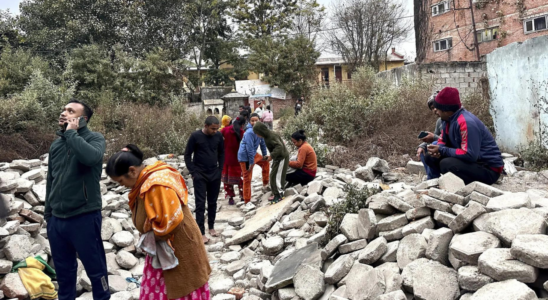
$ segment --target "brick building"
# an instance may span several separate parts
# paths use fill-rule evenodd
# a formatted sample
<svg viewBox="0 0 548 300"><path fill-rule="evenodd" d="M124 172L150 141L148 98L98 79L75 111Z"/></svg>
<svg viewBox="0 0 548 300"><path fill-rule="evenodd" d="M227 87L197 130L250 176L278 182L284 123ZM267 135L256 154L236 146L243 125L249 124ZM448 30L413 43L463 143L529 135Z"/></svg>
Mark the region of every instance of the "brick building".
<svg viewBox="0 0 548 300"><path fill-rule="evenodd" d="M476 53L472 17L469 0L415 0L415 26L417 30L417 43L418 61L422 63L456 61L475 61L479 60ZM543 35L548 35L548 1L538 0L473 0L472 8L476 29L475 34L478 40L479 56L483 56L491 52L495 49L516 42L522 42L531 38Z"/></svg>

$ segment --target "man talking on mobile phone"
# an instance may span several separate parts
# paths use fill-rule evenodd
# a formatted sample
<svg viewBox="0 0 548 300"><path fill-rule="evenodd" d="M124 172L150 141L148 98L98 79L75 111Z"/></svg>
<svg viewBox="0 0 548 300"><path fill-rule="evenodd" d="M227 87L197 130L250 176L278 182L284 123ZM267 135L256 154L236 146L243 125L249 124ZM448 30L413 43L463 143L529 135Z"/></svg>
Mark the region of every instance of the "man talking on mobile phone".
<svg viewBox="0 0 548 300"><path fill-rule="evenodd" d="M87 125L93 114L92 109L82 102L72 99L63 109L59 118L60 129L57 133L58 138L54 141L50 148L46 190L45 217L47 224L47 230L59 286L58 300L74 300L76 296L77 264L77 257L81 260L92 285L93 295L94 300L110 299L106 259L101 237L101 226L102 218L101 213L102 203L100 186L103 158L106 146L104 137L100 134L89 130Z"/></svg>

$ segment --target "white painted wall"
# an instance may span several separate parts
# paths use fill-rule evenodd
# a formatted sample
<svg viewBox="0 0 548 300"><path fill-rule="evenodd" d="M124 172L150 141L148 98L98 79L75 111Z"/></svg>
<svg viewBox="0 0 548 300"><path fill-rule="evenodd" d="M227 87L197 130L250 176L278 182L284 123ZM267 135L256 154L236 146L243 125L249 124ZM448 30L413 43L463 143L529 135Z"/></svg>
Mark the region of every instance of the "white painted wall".
<svg viewBox="0 0 548 300"><path fill-rule="evenodd" d="M487 70L490 88L491 100L491 112L493 116L496 132L497 144L507 151L516 151L523 147L528 145L531 141L536 140L541 142L548 148L548 36L543 36L520 43L514 43L498 49L487 55Z"/></svg>

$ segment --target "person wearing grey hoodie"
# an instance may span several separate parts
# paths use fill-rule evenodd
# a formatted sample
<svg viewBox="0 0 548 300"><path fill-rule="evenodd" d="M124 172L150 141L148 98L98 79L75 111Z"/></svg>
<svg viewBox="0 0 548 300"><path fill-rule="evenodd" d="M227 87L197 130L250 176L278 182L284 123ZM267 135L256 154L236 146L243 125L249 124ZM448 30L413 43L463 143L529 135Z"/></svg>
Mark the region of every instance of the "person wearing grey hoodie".
<svg viewBox="0 0 548 300"><path fill-rule="evenodd" d="M259 137L264 139L266 146L270 153L267 161L273 161L271 168L270 179L271 190L274 196L271 203L277 203L283 199L283 193L286 182L286 175L289 163L289 153L283 141L279 135L273 131L269 130L267 126L263 123L257 122L253 128L254 133Z"/></svg>

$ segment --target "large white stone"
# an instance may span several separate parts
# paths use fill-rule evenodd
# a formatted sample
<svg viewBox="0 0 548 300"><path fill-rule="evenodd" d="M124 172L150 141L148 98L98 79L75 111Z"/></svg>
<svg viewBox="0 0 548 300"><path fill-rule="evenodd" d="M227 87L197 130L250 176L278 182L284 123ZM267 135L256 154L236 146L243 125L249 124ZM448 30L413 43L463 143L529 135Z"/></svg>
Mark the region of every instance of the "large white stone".
<svg viewBox="0 0 548 300"><path fill-rule="evenodd" d="M500 239L505 245L510 246L515 237L522 234L546 234L546 223L543 217L535 213L533 210L523 208L521 209L511 209L490 213L489 213L486 226L488 230Z"/></svg>
<svg viewBox="0 0 548 300"><path fill-rule="evenodd" d="M360 222L358 214L346 214L343 219L341 223L340 228L341 232L346 236L349 241L354 241L367 238L365 229Z"/></svg>
<svg viewBox="0 0 548 300"><path fill-rule="evenodd" d="M501 246L500 240L494 235L484 232L479 231L479 232L468 233L455 236L451 242L450 250L454 257L471 265L477 265L479 256L488 249L497 248Z"/></svg>
<svg viewBox="0 0 548 300"><path fill-rule="evenodd" d="M486 285L476 292L473 295L470 299L473 300L538 300L538 298L533 290L523 283L519 282L515 280L506 280L506 281L491 283Z"/></svg>
<svg viewBox="0 0 548 300"><path fill-rule="evenodd" d="M383 237L379 237L368 244L364 249L360 251L359 258L360 263L368 264L372 264L376 262L386 253L388 249L387 244L387 240Z"/></svg>
<svg viewBox="0 0 548 300"><path fill-rule="evenodd" d="M10 273L5 276L0 285L0 289L3 293L3 294L9 298L26 299L29 295L18 273Z"/></svg>
<svg viewBox="0 0 548 300"><path fill-rule="evenodd" d="M328 284L336 284L346 276L350 271L354 263L354 260L351 255L343 255L337 259L334 263L330 265L325 274L325 282Z"/></svg>
<svg viewBox="0 0 548 300"><path fill-rule="evenodd" d="M348 278L346 282L346 288L345 297L349 299L356 300L373 300L385 293L386 287L383 271L375 269L370 270L365 272L361 272L357 273L354 277Z"/></svg>
<svg viewBox="0 0 548 300"><path fill-rule="evenodd" d="M480 272L498 281L513 279L526 283L530 283L535 282L538 276L538 269L517 260L513 257L509 249L498 248L494 248L485 251L484 253L480 255L478 262L478 268Z"/></svg>
<svg viewBox="0 0 548 300"><path fill-rule="evenodd" d="M463 180L457 176L450 172L449 173L443 174L439 179L439 185L440 189L442 189L451 193L455 193L466 186Z"/></svg>
<svg viewBox="0 0 548 300"><path fill-rule="evenodd" d="M11 235L8 242L4 248L4 253L7 259L13 262L19 262L32 255L31 251L32 246L28 236L22 235Z"/></svg>
<svg viewBox="0 0 548 300"><path fill-rule="evenodd" d="M398 249L397 254L397 258L398 266L402 269L406 267L411 262L420 258L425 257L427 245L426 239L420 234L412 234L403 238L400 243Z"/></svg>
<svg viewBox="0 0 548 300"><path fill-rule="evenodd" d="M464 290L471 291L476 291L488 284L489 284L495 281L490 277L480 273L476 266L462 266L458 271L458 279L460 287Z"/></svg>
<svg viewBox="0 0 548 300"><path fill-rule="evenodd" d="M323 294L325 290L324 275L319 269L313 266L307 265L302 265L297 271L295 275L294 280L295 291L298 296L305 300L316 300L320 298Z"/></svg>
<svg viewBox="0 0 548 300"><path fill-rule="evenodd" d="M513 240L511 248L511 252L512 256L525 263L532 266L544 269L548 269L548 236L543 234L535 234L531 235L519 235Z"/></svg>
<svg viewBox="0 0 548 300"><path fill-rule="evenodd" d="M130 253L126 251L122 250L117 253L116 260L119 266L123 268L128 270L133 268L138 263L138 259Z"/></svg>
<svg viewBox="0 0 548 300"><path fill-rule="evenodd" d="M134 235L129 232L125 231L121 231L116 233L111 238L113 243L119 247L127 247L134 244Z"/></svg>
<svg viewBox="0 0 548 300"><path fill-rule="evenodd" d="M532 208L531 201L527 193L519 192L521 193L509 193L496 197L490 199L486 207L490 211L498 211L508 209L516 209L524 207L525 208Z"/></svg>

